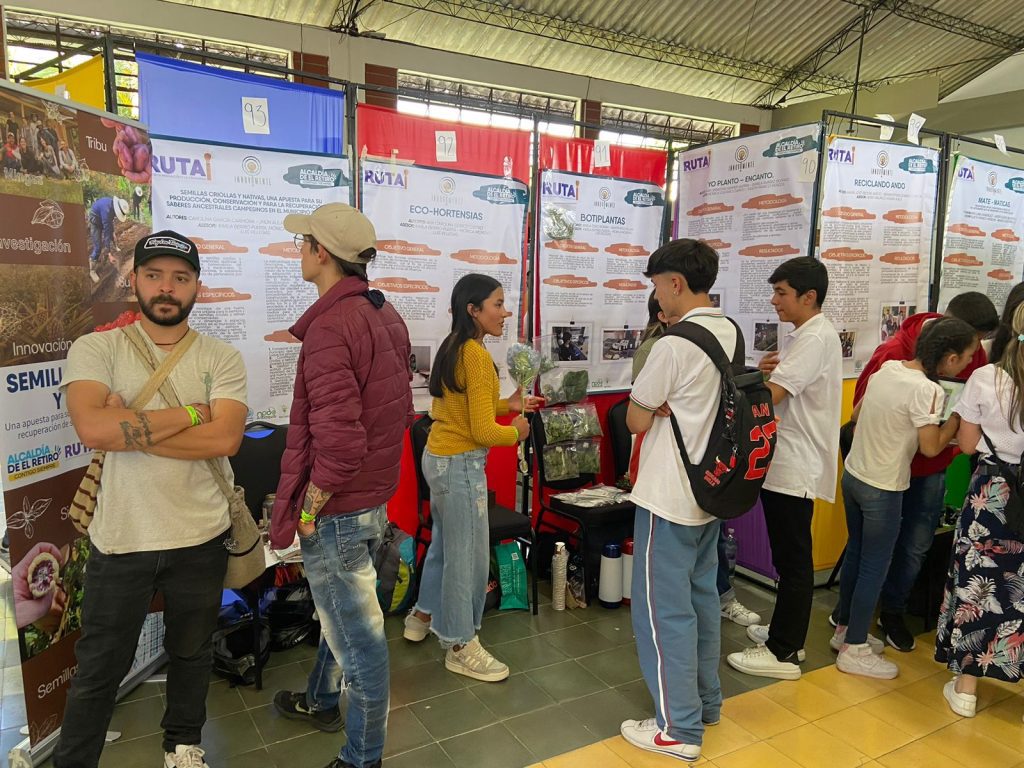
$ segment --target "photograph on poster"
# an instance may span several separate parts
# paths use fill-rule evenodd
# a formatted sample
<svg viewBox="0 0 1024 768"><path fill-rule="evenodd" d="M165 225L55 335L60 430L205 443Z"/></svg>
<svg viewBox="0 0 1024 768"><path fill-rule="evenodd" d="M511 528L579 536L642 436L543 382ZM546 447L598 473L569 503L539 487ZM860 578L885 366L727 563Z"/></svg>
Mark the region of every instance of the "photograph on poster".
<svg viewBox="0 0 1024 768"><path fill-rule="evenodd" d="M777 351L778 347L778 335L779 323L775 322L755 322L754 327L754 340L753 349L758 352L766 352Z"/></svg>
<svg viewBox="0 0 1024 768"><path fill-rule="evenodd" d="M838 333L840 339L843 359L852 359L856 336L856 332L843 330Z"/></svg>
<svg viewBox="0 0 1024 768"><path fill-rule="evenodd" d="M94 300L111 302L128 300L132 294L127 280L133 264L134 247L139 240L151 231L151 218L149 200L149 186L136 185L121 176L90 171L84 174L82 185L88 237L89 267Z"/></svg>
<svg viewBox="0 0 1024 768"><path fill-rule="evenodd" d="M0 162L5 180L12 181L30 176L35 176L54 181L76 180L80 159L75 151L78 141L78 125L72 108L65 109L44 100L11 92L0 96ZM48 198L61 196L50 194L49 186L45 192Z"/></svg>
<svg viewBox="0 0 1024 768"><path fill-rule="evenodd" d="M721 308L722 304L722 292L714 292L708 294L712 306L716 308Z"/></svg>
<svg viewBox="0 0 1024 768"><path fill-rule="evenodd" d="M32 658L70 634L80 629L86 564L89 551L89 538L83 537L61 547L47 542L38 542L12 567L12 575L15 604L15 618L24 659ZM11 519L19 522L18 512Z"/></svg>
<svg viewBox="0 0 1024 768"><path fill-rule="evenodd" d="M604 329L602 336L602 361L631 360L634 356L636 350L640 345L640 337L643 331L639 329Z"/></svg>
<svg viewBox="0 0 1024 768"><path fill-rule="evenodd" d="M916 307L912 305L899 304L897 305L882 305L881 309L880 328L880 341L883 342L895 335L905 320L916 311Z"/></svg>
<svg viewBox="0 0 1024 768"><path fill-rule="evenodd" d="M551 347L552 358L557 362L587 362L590 358L590 351L591 333L589 324L575 324L571 325L555 325L551 327L552 342Z"/></svg>
<svg viewBox="0 0 1024 768"><path fill-rule="evenodd" d="M412 386L414 389L421 388L427 388L429 379L432 361L432 347L427 344L414 342L410 349L410 368L413 375Z"/></svg>

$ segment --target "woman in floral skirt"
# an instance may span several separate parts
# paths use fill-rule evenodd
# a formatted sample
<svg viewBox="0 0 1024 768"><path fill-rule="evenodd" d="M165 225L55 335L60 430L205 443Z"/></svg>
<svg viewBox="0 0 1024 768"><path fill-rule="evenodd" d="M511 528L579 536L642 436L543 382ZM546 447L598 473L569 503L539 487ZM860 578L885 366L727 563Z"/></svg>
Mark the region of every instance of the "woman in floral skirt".
<svg viewBox="0 0 1024 768"><path fill-rule="evenodd" d="M1024 651L1024 526L1007 509L1008 488L999 461L1016 475L1024 446L1024 304L1013 314L1011 338L1000 361L976 370L970 377L955 408L962 418L958 438L961 451L980 455L955 533L955 542L936 637L936 660L947 664L956 676L944 686L944 696L953 711L965 717L973 717L976 710L976 687L981 676L1015 683L1021 679Z"/></svg>

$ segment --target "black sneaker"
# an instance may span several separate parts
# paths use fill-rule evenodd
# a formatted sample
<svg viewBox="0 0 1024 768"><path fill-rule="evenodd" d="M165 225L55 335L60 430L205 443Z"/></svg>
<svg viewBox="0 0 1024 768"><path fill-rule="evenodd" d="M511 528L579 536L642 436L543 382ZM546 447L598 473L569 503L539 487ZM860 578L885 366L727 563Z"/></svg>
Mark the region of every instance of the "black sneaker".
<svg viewBox="0 0 1024 768"><path fill-rule="evenodd" d="M324 768L357 768L357 767L336 757L333 761ZM368 768L381 768L383 762L379 760Z"/></svg>
<svg viewBox="0 0 1024 768"><path fill-rule="evenodd" d="M273 702L276 710L286 718L308 722L312 726L324 732L338 732L342 727L342 720L340 710L337 706L329 710L317 711L310 711L307 706L305 692L278 691L275 695Z"/></svg>
<svg viewBox="0 0 1024 768"><path fill-rule="evenodd" d="M914 650L916 646L916 640L906 625L902 614L896 613L881 613L878 620L878 626L883 631L886 642L894 648L902 652L909 652Z"/></svg>

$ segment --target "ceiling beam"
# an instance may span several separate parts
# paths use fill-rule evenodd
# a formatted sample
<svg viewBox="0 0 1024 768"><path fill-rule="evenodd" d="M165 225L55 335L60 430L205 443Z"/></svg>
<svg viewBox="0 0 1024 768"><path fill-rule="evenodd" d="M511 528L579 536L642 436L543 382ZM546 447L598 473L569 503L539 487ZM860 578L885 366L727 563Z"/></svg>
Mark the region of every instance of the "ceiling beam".
<svg viewBox="0 0 1024 768"><path fill-rule="evenodd" d="M978 41L1014 52L1024 50L1024 37L1014 35L974 22L962 17L953 15L907 0L850 0L843 0L849 4L863 8L876 8L881 7L904 19Z"/></svg>
<svg viewBox="0 0 1024 768"><path fill-rule="evenodd" d="M724 53L637 35L613 31L575 20L556 18L512 7L489 0L382 0L387 4L413 10L419 10L589 48L761 83L776 82L792 74L793 70L762 61L741 59ZM842 77L816 71L800 72L802 87L811 92L828 94L845 92L853 87L852 81Z"/></svg>

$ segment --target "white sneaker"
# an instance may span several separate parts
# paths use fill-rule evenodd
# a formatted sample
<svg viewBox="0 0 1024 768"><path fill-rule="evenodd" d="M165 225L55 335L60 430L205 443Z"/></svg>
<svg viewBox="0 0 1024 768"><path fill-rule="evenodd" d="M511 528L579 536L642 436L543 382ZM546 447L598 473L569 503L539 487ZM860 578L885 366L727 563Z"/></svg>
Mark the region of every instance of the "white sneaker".
<svg viewBox="0 0 1024 768"><path fill-rule="evenodd" d="M509 668L503 663L499 661L483 648L478 639L474 637L470 642L466 644L457 652L452 648L446 652L445 665L448 670L468 677L486 682L497 682L509 677Z"/></svg>
<svg viewBox="0 0 1024 768"><path fill-rule="evenodd" d="M964 717L974 717L976 713L977 696L972 694L960 693L955 690L956 678L954 678L946 683L943 689L943 695L953 712Z"/></svg>
<svg viewBox="0 0 1024 768"><path fill-rule="evenodd" d="M404 639L414 642L420 642L426 638L430 632L431 622L425 622L417 617L414 611L410 611L405 618L403 635Z"/></svg>
<svg viewBox="0 0 1024 768"><path fill-rule="evenodd" d="M897 665L882 655L875 654L868 643L848 645L846 649L839 652L836 662L836 666L841 672L880 679L892 679L898 676L899 670Z"/></svg>
<svg viewBox="0 0 1024 768"><path fill-rule="evenodd" d="M757 645L739 652L732 653L727 656L727 663L735 669L749 675L787 680L798 680L801 675L800 667L796 664L789 662L779 661L771 651L764 645Z"/></svg>
<svg viewBox="0 0 1024 768"><path fill-rule="evenodd" d="M760 645L765 645L769 637L769 631L770 625L765 625L755 624L751 626L748 626L746 632L748 637L754 642ZM806 654L804 649L797 650L797 658L799 662L804 662L806 658Z"/></svg>
<svg viewBox="0 0 1024 768"><path fill-rule="evenodd" d="M721 616L741 626L745 627L760 623L761 617L756 613L743 606L738 600L734 598L721 606Z"/></svg>
<svg viewBox="0 0 1024 768"><path fill-rule="evenodd" d="M96 271L94 267L91 267L89 271L90 277L94 283L98 283L100 280L100 278Z"/></svg>
<svg viewBox="0 0 1024 768"><path fill-rule="evenodd" d="M829 643L832 650L839 652L845 641L847 626L838 625ZM871 648L872 653L877 654L883 654L885 646L882 641L868 633L866 642Z"/></svg>
<svg viewBox="0 0 1024 768"><path fill-rule="evenodd" d="M174 753L166 752L164 760L164 768L210 768L204 759L204 751L196 745L176 745Z"/></svg>
<svg viewBox="0 0 1024 768"><path fill-rule="evenodd" d="M695 762L700 758L701 750L701 745L689 745L672 739L659 729L654 718L643 720L624 720L620 727L620 733L625 740L637 748L662 754L690 762Z"/></svg>

